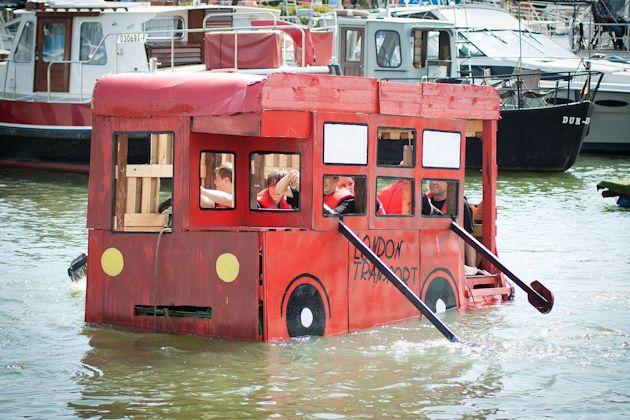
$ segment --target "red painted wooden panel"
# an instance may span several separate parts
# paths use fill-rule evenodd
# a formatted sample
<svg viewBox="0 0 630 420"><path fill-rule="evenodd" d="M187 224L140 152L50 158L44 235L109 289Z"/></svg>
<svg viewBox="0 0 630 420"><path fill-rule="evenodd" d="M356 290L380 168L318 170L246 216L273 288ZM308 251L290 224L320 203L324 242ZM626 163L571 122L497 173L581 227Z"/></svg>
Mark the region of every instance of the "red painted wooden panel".
<svg viewBox="0 0 630 420"><path fill-rule="evenodd" d="M196 116L192 118L192 124L191 131L196 132L219 134L234 135L240 136L247 135L256 136L260 134L260 124L261 114L257 112L237 114L227 116Z"/></svg>
<svg viewBox="0 0 630 420"><path fill-rule="evenodd" d="M291 75L276 73L271 75L264 85L261 102L263 109L308 110L316 110L336 112L371 113L377 112L378 106L377 87L378 83L377 79L359 77L295 74Z"/></svg>
<svg viewBox="0 0 630 420"><path fill-rule="evenodd" d="M351 244L349 251L349 320L350 330L357 330L421 315L419 311ZM419 236L417 231L362 231L356 233L394 272L401 279L417 294L419 289L420 280L419 259Z"/></svg>
<svg viewBox="0 0 630 420"><path fill-rule="evenodd" d="M88 290L86 300L86 321L117 326L139 330L169 332L254 341L258 339L258 233L194 232L165 234L161 239L156 273L154 265L157 235L147 234L113 234L109 232L92 232L90 237ZM212 319L140 316L134 316L134 305L170 305L211 306L213 311ZM218 278L216 266L217 258L224 253L230 253L236 256L240 264L238 276L233 282L227 283ZM123 254L124 268L119 275L112 277L101 270L101 258L103 251L113 246Z"/></svg>
<svg viewBox="0 0 630 420"><path fill-rule="evenodd" d="M465 285L465 281L463 263L464 259L463 252L463 243L457 236L448 229L450 223L449 219L432 219L435 224L445 226L440 229L422 229L420 232L420 248L419 297L426 302L426 292L432 281L441 277L447 279L452 288L457 299L458 308L463 302Z"/></svg>
<svg viewBox="0 0 630 420"><path fill-rule="evenodd" d="M263 257L264 265L263 280L264 290L265 336L268 340L288 337L286 314L287 303L292 291L300 284L305 283L313 285L321 295L326 311L326 324L325 335L339 334L348 331L348 258L349 242L338 232L278 232L263 232Z"/></svg>
<svg viewBox="0 0 630 420"><path fill-rule="evenodd" d="M261 131L261 136L266 137L310 138L312 138L312 113L309 111L267 111L262 114Z"/></svg>

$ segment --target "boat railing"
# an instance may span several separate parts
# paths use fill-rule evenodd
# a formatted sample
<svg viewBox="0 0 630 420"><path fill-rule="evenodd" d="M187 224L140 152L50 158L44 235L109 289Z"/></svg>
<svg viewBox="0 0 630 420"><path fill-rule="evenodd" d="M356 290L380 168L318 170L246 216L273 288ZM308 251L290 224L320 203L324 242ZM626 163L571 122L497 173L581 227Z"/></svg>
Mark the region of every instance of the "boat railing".
<svg viewBox="0 0 630 420"><path fill-rule="evenodd" d="M630 35L630 23L611 23L597 22L593 21L588 23L592 26L586 45L590 50L605 49L611 49L628 52L629 51ZM623 35L618 39L614 29L616 27L623 27ZM603 38L605 33L608 37L608 41ZM584 45L584 41L582 41L582 45Z"/></svg>
<svg viewBox="0 0 630 420"><path fill-rule="evenodd" d="M163 34L166 32L170 33L169 39L171 48L170 55L170 67L173 71L175 67L175 54L176 34L205 33L227 31L234 32L235 39L234 48L235 58L234 68L238 68L238 33L244 31L279 30L290 28L298 31L304 46L306 41L306 33L301 25L279 20L273 12L269 11L254 12L218 13L209 15L204 19L203 28L189 29L162 29L154 31L118 32L105 34L99 43L95 46L94 51L98 51L106 45L109 38L114 37L118 38L122 37L133 38L146 45L153 33ZM86 60L53 60L48 63L46 71L47 100L52 103L52 67L59 65L79 65L79 96L82 101L87 96L84 92L84 65L89 65L95 58L97 54L93 54ZM248 26L205 27L209 18L226 16L236 16L243 18L258 16L270 17L272 22L270 25ZM12 98L17 98L17 77L16 64L11 56L6 61L8 67L12 68L13 84ZM119 42L114 42L115 48L115 57L113 73L119 73L118 61L120 54L120 47ZM2 88L3 96L7 96L8 71L6 70ZM306 66L305 57L305 48L301 48L301 57L300 66ZM149 57L147 57L147 64L150 71Z"/></svg>
<svg viewBox="0 0 630 420"><path fill-rule="evenodd" d="M497 75L488 74L477 76L468 76L456 78L425 78L421 80L408 78L390 78L386 80L405 82L416 81L442 83L487 85L496 88L501 100L502 109L521 109L537 107L548 107L556 105L572 103L588 100L593 101L602 79L604 73L590 70L571 72L546 72L522 70L518 70L511 74Z"/></svg>
<svg viewBox="0 0 630 420"><path fill-rule="evenodd" d="M527 70L517 70L513 73L504 75L487 75L480 77L471 77L464 79L470 83L488 85L495 87L501 99L501 104L504 109L518 109L538 107L545 107L589 100L593 101L604 73L586 70L574 72L546 72Z"/></svg>
<svg viewBox="0 0 630 420"><path fill-rule="evenodd" d="M53 65L68 64L79 64L79 97L82 102L84 100L83 91L83 65L91 63L96 55L97 54L92 54L88 60L54 60L49 62L47 68L47 99L49 103L51 100L51 72ZM105 36L94 50L98 51L100 46L104 43ZM16 84L14 82L14 87ZM12 67L15 69L15 66Z"/></svg>

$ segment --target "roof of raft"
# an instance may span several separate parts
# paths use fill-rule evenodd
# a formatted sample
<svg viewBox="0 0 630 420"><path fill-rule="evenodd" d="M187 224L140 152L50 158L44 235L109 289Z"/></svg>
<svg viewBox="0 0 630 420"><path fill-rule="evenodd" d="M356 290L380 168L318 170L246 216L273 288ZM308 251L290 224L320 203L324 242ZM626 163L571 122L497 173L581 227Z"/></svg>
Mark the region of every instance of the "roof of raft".
<svg viewBox="0 0 630 420"><path fill-rule="evenodd" d="M131 118L177 116L226 116L238 114L259 113L269 110L374 113L392 115L481 120L499 120L499 99L496 89L486 86L427 83L406 83L382 81L373 78L309 74L275 73L266 76L237 73L213 73L179 74L158 72L147 74L130 73L104 76L96 83L92 104L94 116L114 116Z"/></svg>

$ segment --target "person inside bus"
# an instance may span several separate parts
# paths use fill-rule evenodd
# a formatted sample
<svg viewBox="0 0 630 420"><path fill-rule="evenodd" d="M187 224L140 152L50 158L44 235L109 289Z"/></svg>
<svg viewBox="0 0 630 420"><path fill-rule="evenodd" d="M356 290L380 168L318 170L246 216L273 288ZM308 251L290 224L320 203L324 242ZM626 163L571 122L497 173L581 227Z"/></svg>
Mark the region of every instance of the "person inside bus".
<svg viewBox="0 0 630 420"><path fill-rule="evenodd" d="M268 175L266 179L266 188L257 194L257 204L259 209L290 210L299 208L299 172L296 170L291 170L288 172L280 170L272 170Z"/></svg>
<svg viewBox="0 0 630 420"><path fill-rule="evenodd" d="M395 215L408 214L412 214L412 205L411 201L414 195L408 193L408 200L403 204L403 189L405 181L411 185L409 181L398 180L380 190L377 195L377 214ZM381 209L379 214L379 205Z"/></svg>
<svg viewBox="0 0 630 420"><path fill-rule="evenodd" d="M354 185L355 187L355 182L353 178L348 176L340 176L337 183L337 188L340 189L345 189L349 190L352 194L355 194Z"/></svg>
<svg viewBox="0 0 630 420"><path fill-rule="evenodd" d="M623 35L625 35L628 21L618 14L613 7L609 4L608 0L598 0L594 6L595 22L606 24L604 28L605 31L612 31L615 35L615 47L619 49L624 49ZM617 24L619 25L612 25Z"/></svg>
<svg viewBox="0 0 630 420"><path fill-rule="evenodd" d="M447 204L448 182L441 180L435 180L431 179L428 183L429 190L426 194L429 204L437 209L442 214L447 214ZM472 210L466 198L464 196L464 230L471 234L473 233L474 223L473 221ZM476 251L472 246L467 243L465 245L465 264L466 266L475 268L475 275L476 273Z"/></svg>
<svg viewBox="0 0 630 420"><path fill-rule="evenodd" d="M338 184L340 177L338 176L325 175L323 179L324 184L323 189L323 197L324 205L328 207L334 214L344 214L355 213L355 201L354 194L347 188L339 188Z"/></svg>
<svg viewBox="0 0 630 420"><path fill-rule="evenodd" d="M200 204L202 208L234 208L233 191L233 169L232 164L228 162L221 165L214 170L215 177L214 180L215 189L207 189L200 186Z"/></svg>

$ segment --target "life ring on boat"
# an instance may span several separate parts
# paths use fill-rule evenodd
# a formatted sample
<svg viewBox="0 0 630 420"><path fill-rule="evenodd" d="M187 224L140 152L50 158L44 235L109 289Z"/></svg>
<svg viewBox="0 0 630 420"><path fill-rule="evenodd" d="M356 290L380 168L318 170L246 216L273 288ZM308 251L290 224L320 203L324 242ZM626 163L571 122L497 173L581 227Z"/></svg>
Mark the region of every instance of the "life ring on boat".
<svg viewBox="0 0 630 420"><path fill-rule="evenodd" d="M445 268L440 267L433 270L426 277L421 286L420 295L427 306L435 313L440 313L458 307L458 288L455 280L450 271Z"/></svg>
<svg viewBox="0 0 630 420"><path fill-rule="evenodd" d="M367 10L357 9L335 9L335 12L337 16L344 17L365 17L369 16L369 12Z"/></svg>
<svg viewBox="0 0 630 420"><path fill-rule="evenodd" d="M304 273L292 280L285 290L281 303L281 316L284 311L288 337L313 336L323 336L326 330L327 318L331 318L330 303L328 295L322 282L314 276Z"/></svg>

